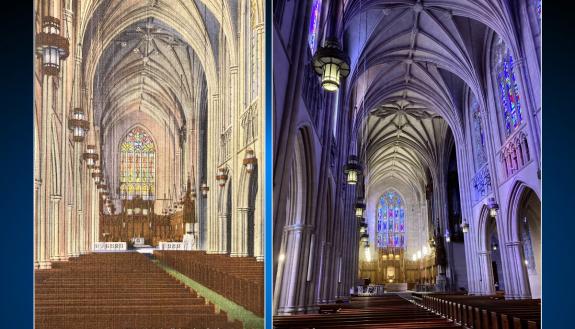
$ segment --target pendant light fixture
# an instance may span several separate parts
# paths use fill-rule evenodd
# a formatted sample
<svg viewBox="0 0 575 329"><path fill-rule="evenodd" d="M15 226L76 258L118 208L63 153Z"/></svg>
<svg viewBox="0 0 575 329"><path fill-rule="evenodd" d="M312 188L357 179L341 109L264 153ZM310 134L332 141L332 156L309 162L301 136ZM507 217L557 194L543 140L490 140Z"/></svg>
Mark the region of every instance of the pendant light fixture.
<svg viewBox="0 0 575 329"><path fill-rule="evenodd" d="M355 206L355 213L357 218L363 218L366 207L365 203L358 201Z"/></svg>
<svg viewBox="0 0 575 329"><path fill-rule="evenodd" d="M356 185L358 181L358 178L362 169L362 167L359 163L358 157L354 155L350 155L348 163L344 166L344 173L346 174L346 178L347 184L352 185Z"/></svg>
<svg viewBox="0 0 575 329"><path fill-rule="evenodd" d="M94 145L87 145L86 147L86 151L83 155L83 158L86 162L88 170L89 169L93 169L96 163L96 162L99 158L98 154L96 152L96 146Z"/></svg>
<svg viewBox="0 0 575 329"><path fill-rule="evenodd" d="M73 134L73 141L77 142L81 142L85 140L86 133L89 129L89 123L85 116L84 110L81 108L74 108L71 117L68 121L68 125Z"/></svg>
<svg viewBox="0 0 575 329"><path fill-rule="evenodd" d="M205 182L201 184L200 190L201 192L203 197L206 198L207 198L208 193L209 189L209 187Z"/></svg>
<svg viewBox="0 0 575 329"><path fill-rule="evenodd" d="M36 35L36 42L37 52L42 59L42 69L44 74L54 76L58 76L60 69L60 61L66 59L69 54L69 40L60 35L60 20L51 16L44 16L42 19L42 31Z"/></svg>
<svg viewBox="0 0 575 329"><path fill-rule="evenodd" d="M345 78L349 75L350 69L349 64L350 60L348 56L343 52L339 43L336 39L329 39L325 41L325 45L317 50L313 58L313 66L315 71L321 78L321 84L324 90L331 92L336 92L339 88L341 78Z"/></svg>
<svg viewBox="0 0 575 329"><path fill-rule="evenodd" d="M246 152L246 156L243 160L243 164L246 168L246 171L250 174L254 172L256 164L257 164L257 158L256 158L253 150L249 148Z"/></svg>
<svg viewBox="0 0 575 329"><path fill-rule="evenodd" d="M219 168L218 171L218 175L216 175L216 179L218 183L219 186L223 188L225 185L227 181L228 177L227 170L224 168Z"/></svg>

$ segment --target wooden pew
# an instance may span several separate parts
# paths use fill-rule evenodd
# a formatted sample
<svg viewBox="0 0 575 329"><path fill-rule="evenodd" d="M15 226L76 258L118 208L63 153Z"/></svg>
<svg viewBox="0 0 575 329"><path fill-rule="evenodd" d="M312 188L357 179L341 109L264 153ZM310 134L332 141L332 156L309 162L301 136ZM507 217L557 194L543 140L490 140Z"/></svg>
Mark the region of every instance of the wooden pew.
<svg viewBox="0 0 575 329"><path fill-rule="evenodd" d="M239 329L243 327L240 321L229 322L226 314L222 312L217 313L213 304L208 303L195 292L173 278L143 255L136 253L87 254L68 262L56 264L55 269L49 272L37 271L35 283L35 320L36 328L82 329L159 328L222 328Z"/></svg>

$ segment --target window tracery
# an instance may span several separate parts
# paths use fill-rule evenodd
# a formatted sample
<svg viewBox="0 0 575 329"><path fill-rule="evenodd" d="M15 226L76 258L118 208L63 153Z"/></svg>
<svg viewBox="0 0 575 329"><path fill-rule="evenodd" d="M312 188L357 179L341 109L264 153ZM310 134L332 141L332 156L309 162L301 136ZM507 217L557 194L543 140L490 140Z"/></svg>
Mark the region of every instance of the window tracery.
<svg viewBox="0 0 575 329"><path fill-rule="evenodd" d="M405 248L405 214L404 203L400 195L391 191L384 194L380 198L377 207L377 246L380 248L392 247Z"/></svg>
<svg viewBox="0 0 575 329"><path fill-rule="evenodd" d="M142 127L134 127L126 136L120 147L120 193L122 199L130 199L137 196L141 197L145 200L153 200L155 192L155 168L156 154L154 142L149 134Z"/></svg>

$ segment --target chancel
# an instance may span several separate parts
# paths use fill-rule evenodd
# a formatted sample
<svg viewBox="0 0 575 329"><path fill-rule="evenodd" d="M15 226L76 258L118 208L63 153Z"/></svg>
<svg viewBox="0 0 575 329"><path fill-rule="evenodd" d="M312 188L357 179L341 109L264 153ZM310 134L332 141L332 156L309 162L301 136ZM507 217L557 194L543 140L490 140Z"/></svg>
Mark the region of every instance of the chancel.
<svg viewBox="0 0 575 329"><path fill-rule="evenodd" d="M245 325L261 326L263 313L263 243L264 185L263 146L265 90L264 77L264 0L162 1L110 0L99 1L59 0L36 0L35 4L34 157L34 201L35 231L34 266L36 270L35 311L36 328L100 328L105 322L115 328L171 327L178 328L241 328ZM201 260L202 271L192 272L182 265ZM261 298L246 300L237 297L242 293L247 297L260 292ZM223 279L217 284L204 282L206 277ZM209 299L216 293L224 299Z"/></svg>
<svg viewBox="0 0 575 329"><path fill-rule="evenodd" d="M542 12L541 1L436 0L311 0L307 1L277 1L274 10L274 161L273 304L274 324L277 328L329 328L344 327L413 328L449 327L502 328L502 323L515 323L514 328L540 327L541 283L541 28Z"/></svg>

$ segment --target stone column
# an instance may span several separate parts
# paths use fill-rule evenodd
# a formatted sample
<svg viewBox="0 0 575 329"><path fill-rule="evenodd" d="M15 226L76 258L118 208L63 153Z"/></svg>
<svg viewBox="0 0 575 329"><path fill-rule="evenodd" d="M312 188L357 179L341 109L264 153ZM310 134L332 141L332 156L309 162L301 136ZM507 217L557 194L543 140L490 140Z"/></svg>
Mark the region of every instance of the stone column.
<svg viewBox="0 0 575 329"><path fill-rule="evenodd" d="M61 235L61 230L63 230L63 226L60 222L60 201L63 197L60 195L51 195L50 200L51 209L50 210L50 221L52 225L51 230L51 246L50 261L58 261L66 259L61 253L60 247L62 242L60 241Z"/></svg>
<svg viewBox="0 0 575 329"><path fill-rule="evenodd" d="M218 215L218 219L220 230L220 240L218 253L222 254L226 254L230 251L228 250L227 249L227 216L229 216L225 213L221 213Z"/></svg>
<svg viewBox="0 0 575 329"><path fill-rule="evenodd" d="M527 299L531 297L529 284L529 280L526 268L524 264L524 258L522 245L520 241L505 242L507 256L509 260L511 279L514 283L514 289L511 298L518 299Z"/></svg>
<svg viewBox="0 0 575 329"><path fill-rule="evenodd" d="M495 293L494 279L493 276L491 255L491 251L487 250L483 250L478 253L480 265L484 274L481 280L481 295L490 295Z"/></svg>
<svg viewBox="0 0 575 329"><path fill-rule="evenodd" d="M237 228L232 231L232 243L235 247L235 250L232 250L231 256L238 257L244 257L248 256L247 239L247 224L249 212L249 208L242 207L238 207L238 216L236 221L235 221ZM243 193L240 190L239 193Z"/></svg>
<svg viewBox="0 0 575 329"><path fill-rule="evenodd" d="M218 249L218 243L217 206L217 199L215 196L215 186L217 186L217 182L215 180L215 168L217 168L218 136L218 122L215 122L220 104L220 95L216 93L211 96L211 108L208 105L208 114L207 123L208 127L207 136L208 139L207 144L207 166L205 176L205 182L211 190L208 192L207 201L208 242L208 248L207 253L217 253ZM201 180L199 184L203 183Z"/></svg>
<svg viewBox="0 0 575 329"><path fill-rule="evenodd" d="M303 225L295 225L291 227L286 227L287 231L287 237L285 253L285 263L283 267L282 276L281 280L276 281L281 283L281 292L278 308L277 310L278 314L286 314L293 313L297 307L296 303L298 294L298 284L303 273L300 270L300 259L302 240Z"/></svg>
<svg viewBox="0 0 575 329"><path fill-rule="evenodd" d="M265 157L266 130L265 129L266 119L272 120L272 118L266 118L265 94L266 90L265 71L265 24L262 22L255 26L258 49L258 56L257 60L260 66L258 78L258 101L256 110L257 120L257 138L255 151L255 155L258 160L257 170L258 170L257 190L254 214L254 255L258 261L264 261L265 245L265 213L266 209L265 202L265 198L266 194L265 187L266 172Z"/></svg>

